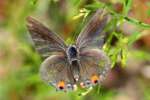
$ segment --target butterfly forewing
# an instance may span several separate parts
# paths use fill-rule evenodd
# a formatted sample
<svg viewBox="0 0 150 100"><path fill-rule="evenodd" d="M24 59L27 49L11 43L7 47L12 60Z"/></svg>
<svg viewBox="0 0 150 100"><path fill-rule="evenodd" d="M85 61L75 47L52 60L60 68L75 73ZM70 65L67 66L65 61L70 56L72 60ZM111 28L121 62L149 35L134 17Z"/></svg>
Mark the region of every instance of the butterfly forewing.
<svg viewBox="0 0 150 100"><path fill-rule="evenodd" d="M33 41L35 45L35 47L39 53L43 56L49 56L49 53L54 52L65 52L65 50L66 46L64 42L61 38L46 27L42 24L33 18L32 17L28 17L27 20L27 27L31 35Z"/></svg>
<svg viewBox="0 0 150 100"><path fill-rule="evenodd" d="M98 49L89 49L82 51L80 54L80 76L81 74L80 82L87 84L86 83L86 82L90 82L89 83L94 85L95 84L94 81L97 81L97 83L101 83L104 79L110 69L110 63L109 59L105 54L104 52Z"/></svg>
<svg viewBox="0 0 150 100"><path fill-rule="evenodd" d="M42 63L40 71L40 74L43 80L47 83L52 85L57 89L59 90L59 85L63 85L62 86L64 90L68 90L69 89L68 86L69 85L71 90L72 89L73 89L74 80L73 79L72 74L69 69L69 67L70 69L69 64L67 60L64 56L65 55L53 55L49 57ZM60 84L58 83L62 82L62 84Z"/></svg>
<svg viewBox="0 0 150 100"><path fill-rule="evenodd" d="M93 46L100 47L103 45L105 35L106 35L104 31L104 29L108 23L110 19L111 18L109 13L104 9L102 10L103 9L98 9L89 22L83 29L77 39L76 44L79 49L92 46L93 48Z"/></svg>

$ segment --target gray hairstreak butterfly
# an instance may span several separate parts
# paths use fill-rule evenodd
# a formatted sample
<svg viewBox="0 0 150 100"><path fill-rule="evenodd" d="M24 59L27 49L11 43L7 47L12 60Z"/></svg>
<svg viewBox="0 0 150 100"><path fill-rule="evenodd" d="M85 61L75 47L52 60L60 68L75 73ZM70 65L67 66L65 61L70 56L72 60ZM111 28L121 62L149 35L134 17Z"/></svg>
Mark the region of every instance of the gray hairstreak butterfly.
<svg viewBox="0 0 150 100"><path fill-rule="evenodd" d="M53 86L58 90L68 91L69 90L74 90L78 84L81 88L86 88L91 87L102 82L110 69L110 62L109 57L99 48L103 45L105 33L104 29L110 20L110 15L104 8L103 10L99 9L98 9L90 20L81 32L76 40L76 43L71 45L66 45L63 39L58 36L58 35L54 33L42 24L33 18L28 16L27 21L27 25L28 29L31 34L31 36L37 50L42 56L47 57L43 62L41 65L40 70L40 74L44 82L45 82L52 85Z"/></svg>

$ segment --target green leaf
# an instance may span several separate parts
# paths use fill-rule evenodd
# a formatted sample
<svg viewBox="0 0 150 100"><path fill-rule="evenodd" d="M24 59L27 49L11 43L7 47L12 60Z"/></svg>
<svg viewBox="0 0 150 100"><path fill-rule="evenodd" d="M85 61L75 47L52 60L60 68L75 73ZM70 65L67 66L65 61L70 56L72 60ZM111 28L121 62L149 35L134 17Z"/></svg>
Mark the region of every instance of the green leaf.
<svg viewBox="0 0 150 100"><path fill-rule="evenodd" d="M128 44L129 46L133 44L136 40L140 38L141 35L140 32L133 32L135 33L131 34L132 35L128 37Z"/></svg>
<svg viewBox="0 0 150 100"><path fill-rule="evenodd" d="M131 8L132 4L132 0L124 0L123 6L124 4L123 9L123 13L125 16L129 14L128 13Z"/></svg>

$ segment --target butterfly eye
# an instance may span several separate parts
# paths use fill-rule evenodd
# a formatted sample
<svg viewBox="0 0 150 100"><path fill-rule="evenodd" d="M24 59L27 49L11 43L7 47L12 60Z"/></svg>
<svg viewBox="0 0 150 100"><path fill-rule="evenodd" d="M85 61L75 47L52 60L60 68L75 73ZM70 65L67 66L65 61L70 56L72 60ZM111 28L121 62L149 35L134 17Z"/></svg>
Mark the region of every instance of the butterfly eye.
<svg viewBox="0 0 150 100"><path fill-rule="evenodd" d="M91 82L94 84L97 84L99 80L98 76L97 75L93 75L91 78Z"/></svg>
<svg viewBox="0 0 150 100"><path fill-rule="evenodd" d="M64 90L65 86L65 85L64 81L62 81L58 82L58 86L57 84L59 90Z"/></svg>

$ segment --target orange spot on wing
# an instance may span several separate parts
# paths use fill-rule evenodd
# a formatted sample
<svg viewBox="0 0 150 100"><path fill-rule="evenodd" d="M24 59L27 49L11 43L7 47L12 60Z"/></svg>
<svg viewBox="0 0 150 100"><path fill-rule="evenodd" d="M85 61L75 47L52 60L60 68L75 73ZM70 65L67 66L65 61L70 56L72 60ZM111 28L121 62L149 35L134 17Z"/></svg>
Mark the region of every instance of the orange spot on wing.
<svg viewBox="0 0 150 100"><path fill-rule="evenodd" d="M64 81L60 81L59 83L58 81L58 86L60 89L64 89L65 85L65 82Z"/></svg>
<svg viewBox="0 0 150 100"><path fill-rule="evenodd" d="M95 84L97 83L99 79L97 75L93 75L91 78L91 82Z"/></svg>

